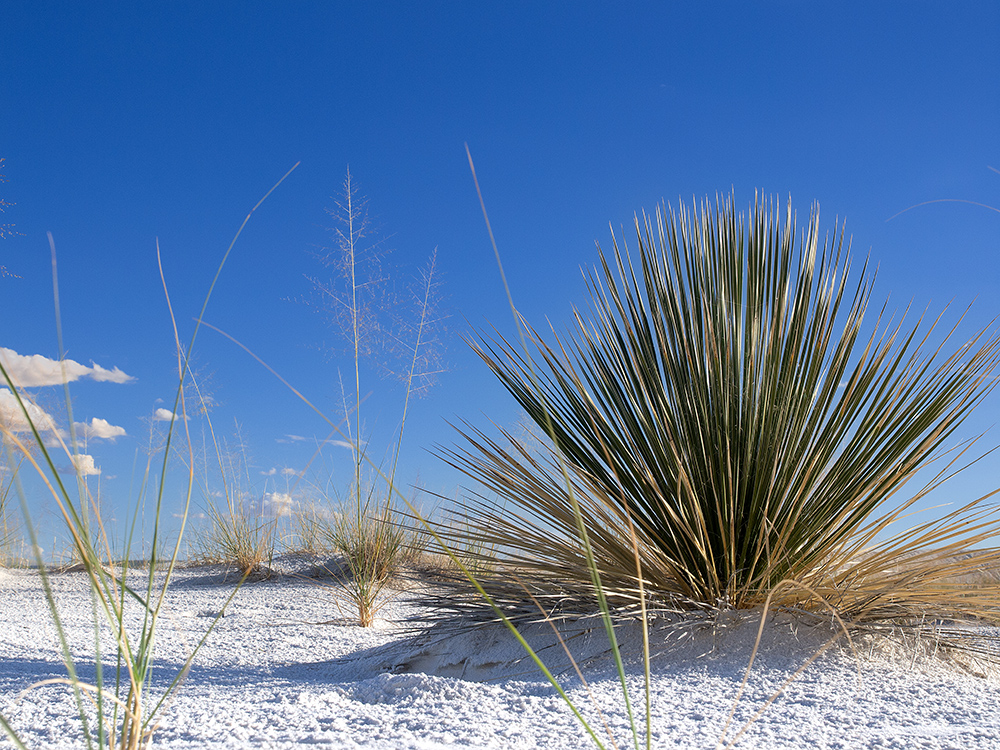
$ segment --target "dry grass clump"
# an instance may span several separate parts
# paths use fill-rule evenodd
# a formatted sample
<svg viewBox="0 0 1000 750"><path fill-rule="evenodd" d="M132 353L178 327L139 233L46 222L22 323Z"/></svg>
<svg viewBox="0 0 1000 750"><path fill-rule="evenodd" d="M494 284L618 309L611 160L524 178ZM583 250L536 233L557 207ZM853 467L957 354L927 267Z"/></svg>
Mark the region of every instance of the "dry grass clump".
<svg viewBox="0 0 1000 750"><path fill-rule="evenodd" d="M617 239L589 277L590 309L576 312L572 331L546 339L524 323L524 350L495 333L475 348L546 439L534 447L505 432L498 439L467 429L464 448L445 452L445 458L485 489L476 501L456 511L461 524L441 528L443 540L468 547L496 545L495 569L477 578L503 611L519 618L594 610L602 589L611 610L636 612L643 597L650 606L685 610L748 609L764 605L809 610L834 609L846 623L915 623L942 618L1000 619L999 587L965 585L969 575L1000 565L1000 550L982 547L1000 533L1000 513L984 496L940 516L898 532L904 519L963 465L969 444L953 447L957 427L997 384L1000 334L986 330L956 344L956 330L939 331L940 320L911 324L880 307L873 322L868 317L874 279L866 264L855 282L842 228L821 235L817 208L800 235L792 211L758 199L745 216L728 201L694 210L665 208L635 221L635 251ZM441 603L468 615L496 616L468 586L457 582ZM931 466L930 480L904 500L897 500L906 483Z"/></svg>
<svg viewBox="0 0 1000 750"><path fill-rule="evenodd" d="M342 585L342 593L356 612L358 625L370 628L385 600L384 591L413 561L418 554L418 540L413 531L400 524L391 505L381 502L374 512L357 515L350 513L338 514L331 525L325 528L328 544L338 557L341 565L339 570L328 570Z"/></svg>
<svg viewBox="0 0 1000 750"><path fill-rule="evenodd" d="M193 557L198 562L234 566L242 577L269 578L277 544L279 516L264 505L267 497L250 479L250 464L240 426L236 422L232 445L227 439L218 436L210 416L211 396L204 392L197 378L188 372L190 387L195 393L206 431L200 451L201 459L192 458L191 474L200 473L206 524L195 531L193 542ZM196 472L196 464L200 464L201 472Z"/></svg>
<svg viewBox="0 0 1000 750"><path fill-rule="evenodd" d="M19 465L8 469L5 460L0 466L0 566L9 566L15 559L13 548L19 536L18 526L12 517L11 509L12 491Z"/></svg>
<svg viewBox="0 0 1000 750"><path fill-rule="evenodd" d="M210 563L235 566L240 575L256 578L268 576L275 553L276 520L272 518L262 518L258 508L246 498L227 498L221 502L210 501L207 505L207 528L201 529L196 533L193 544L194 559L201 563Z"/></svg>
<svg viewBox="0 0 1000 750"><path fill-rule="evenodd" d="M330 530L332 518L326 508L319 504L299 502L291 514L289 535L286 541L286 548L290 551L311 556L317 556L332 552L329 544Z"/></svg>

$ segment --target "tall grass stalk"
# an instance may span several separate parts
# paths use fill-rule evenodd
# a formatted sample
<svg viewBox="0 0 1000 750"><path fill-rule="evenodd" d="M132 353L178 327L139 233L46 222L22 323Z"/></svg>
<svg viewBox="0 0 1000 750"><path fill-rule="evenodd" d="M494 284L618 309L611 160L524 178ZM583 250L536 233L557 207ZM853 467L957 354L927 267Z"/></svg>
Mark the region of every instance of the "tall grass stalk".
<svg viewBox="0 0 1000 750"><path fill-rule="evenodd" d="M392 464L392 473L384 472L381 464L373 459L351 432L359 429L360 421L356 421L355 426L344 428L344 423L351 424L346 419L339 423L328 416L282 375L244 344L226 332L205 323L209 327L233 342L272 374L331 428L331 436L335 434L346 440L355 451L354 455L355 481L361 473L358 467L358 457L383 484L386 502L383 508L391 508L388 504L394 499L406 507L410 516L430 539L434 540L454 567L458 569L481 598L492 610L498 619L506 626L534 663L569 707L598 748L606 748L596 732L568 695L537 653L519 631L514 621L507 614L505 609L480 582L479 571L469 564L470 554L473 561L478 561L486 555L472 550L492 550L496 541L485 536L463 537L467 542L470 538L473 546L465 548L465 552L457 549L453 538L437 524L430 521L400 489L395 480L395 459ZM431 329L437 320L428 315L427 301L432 297L429 293L423 296L425 303L420 319L419 334L416 338L408 378L406 402L415 390L412 386L416 379L425 376L417 364L422 361L428 361L428 349L432 349L424 337L424 327ZM605 601L603 617L615 655L621 684L627 700L628 694L624 671L611 618L611 610ZM351 544L363 545L365 537L363 532L365 513L353 517L361 522L356 527L347 529L348 539L334 537L336 546L343 548ZM649 677L648 669L649 655L648 638L644 637L644 651L646 665L646 714L645 747L651 748L650 702ZM353 263L356 259L356 244L343 241L342 248L347 245L345 253ZM331 299L341 299L329 287L317 285L321 292ZM360 617L364 603L370 595L361 590L358 595L366 598L361 601L354 600ZM379 561L379 555L354 555L369 564ZM355 485L350 492L356 507L362 493ZM432 288L433 274L429 272L422 279L427 290ZM595 562L592 566L596 586L600 589L600 572ZM634 744L638 747L639 737L633 718L631 722ZM319 529L334 529L326 533L336 535L336 523L330 526L321 523ZM347 318L352 322L362 319L360 314L353 312ZM381 528L399 528L398 522L382 524ZM490 235L499 265L499 254L490 229ZM347 216L353 215L355 203L352 198ZM516 313L508 287L504 280L512 310ZM307 534L311 535L314 525L310 520ZM581 523L582 536L586 539L586 527ZM346 192L350 192L351 185L349 180L345 184ZM611 747L617 746L609 731ZM489 221L483 204L484 217L489 228ZM430 382L425 381L420 384L420 388L426 388ZM646 614L644 608L642 613L644 629ZM363 586L366 579L363 574L360 580ZM355 225L349 221L348 225L349 231ZM360 388L355 388L356 395L360 394ZM358 345L355 351L360 352L362 347ZM351 300L358 299L352 292ZM471 153L469 155L470 167L472 167ZM400 442L397 438L397 453ZM422 345L426 351L419 351ZM351 556L347 555L349 565Z"/></svg>
<svg viewBox="0 0 1000 750"><path fill-rule="evenodd" d="M385 284L390 280L380 264L381 243L369 243L370 223L366 201L358 198L356 185L348 170L341 197L329 212L338 222L333 231L336 246L318 255L321 261L336 272L334 281L311 280L330 322L347 340L353 360L352 404L344 394L347 438L352 454L353 479L350 487L352 506L348 512L337 513L335 524L328 529L330 543L342 554L350 574L342 579L346 594L357 609L359 625L372 625L382 592L401 561L409 541L396 512L396 475L412 398L426 392L437 374L438 334L442 319L436 311L439 284L435 250L417 284L411 290L415 319L398 316L390 324L385 321L386 308L401 306L386 296ZM398 377L405 384L401 416L388 457L389 471L383 471L379 461L373 460L362 417L362 360L374 360L381 356L401 363L395 368L388 361L376 362L387 372ZM367 474L366 465L378 465L373 476Z"/></svg>
<svg viewBox="0 0 1000 750"><path fill-rule="evenodd" d="M629 690L609 604L605 594L600 571L594 556L587 527L570 478L569 468L561 452L556 450L557 464L567 489L567 495L575 522L575 529L585 560L620 682L634 746L639 747L639 737L632 711ZM462 570L479 595L517 639L572 711L595 744L603 750L604 746L595 732L536 653L521 636L513 622L501 609L479 580L464 566L459 563ZM492 229L470 151L466 143L466 153L498 269L523 350L528 352L524 322L515 305ZM643 634L646 710L644 738L647 750L651 747L651 698L649 666L648 622L644 594L641 598L641 619ZM500 537L482 533L482 529L476 529L468 536L471 544L504 544ZM555 442L557 434L551 415L543 409L540 413L545 433ZM541 613L546 614L530 591L516 576L515 581ZM537 387L537 375L530 363L525 373L529 385ZM455 563L459 562L438 532L434 532L434 536ZM643 579L638 547L636 543L637 577L641 588ZM610 743L615 746L614 737L608 732ZM634 532L630 537L636 542Z"/></svg>
<svg viewBox="0 0 1000 750"><path fill-rule="evenodd" d="M185 388L187 367L200 325L218 278L238 238L253 212L292 170L288 172L247 215L225 253L207 294L187 348L182 347L165 282L164 289L177 347L178 385L172 411L175 416L167 431L159 482L156 490L150 558L144 584L138 587L129 584L129 547L145 492L140 496L120 567L109 571L102 563L102 554L110 557L112 546L81 472L77 469L77 493L69 492L56 467L55 459L41 434L46 427L34 421L26 397L0 361L0 375L13 394L30 436L25 441L14 424L0 423L4 443L33 468L60 510L75 555L79 558L90 585L93 603L95 680L91 685L80 680L62 622L18 473L14 475L33 552L68 677L59 681L72 687L86 747L131 749L149 746L161 715L185 677L196 654L219 620L215 619L172 681L157 696L151 695L155 637L166 594L178 557L193 491L193 460L188 460L188 481L180 527L162 578L157 582L157 551L161 548L164 531L161 521L171 447L178 422L182 426L189 459L193 459L191 438L187 429ZM106 675L101 635L102 624L111 629L117 665L113 676ZM71 428L69 445L60 439L60 447L72 460L78 453L68 389L65 403ZM50 235L53 264L53 279L60 361L63 357L54 244ZM141 624L135 632L126 624L128 610L139 606ZM17 748L25 747L5 718L0 725ZM92 699L96 712L93 722L84 695ZM237 588L224 605L223 611L236 593Z"/></svg>

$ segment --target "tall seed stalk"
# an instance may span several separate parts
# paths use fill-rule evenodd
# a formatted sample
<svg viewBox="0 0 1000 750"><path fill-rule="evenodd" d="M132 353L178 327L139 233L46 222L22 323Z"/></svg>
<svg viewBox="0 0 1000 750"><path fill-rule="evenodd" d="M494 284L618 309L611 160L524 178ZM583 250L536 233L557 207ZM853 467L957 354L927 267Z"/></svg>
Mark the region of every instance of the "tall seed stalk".
<svg viewBox="0 0 1000 750"><path fill-rule="evenodd" d="M416 322L398 314L398 309L409 305L392 298L386 288L391 278L381 268L382 243L368 241L372 231L366 201L358 198L356 185L348 170L341 197L335 201L335 208L328 211L339 223L333 229L335 247L317 254L320 261L335 271L333 281L310 278L329 324L346 338L353 356L353 403L345 405L345 418L350 418L347 436L353 453L352 519L341 518L330 530L330 542L344 554L351 576L343 582L364 626L372 624L379 597L409 541L395 514L396 476L412 396L425 394L440 371L436 364L440 343L437 333L443 320L437 313L438 276L435 251L416 288L410 290L416 310ZM390 466L387 473L370 457L362 417L362 359L402 381L405 387L401 417L389 458ZM371 463L378 478L366 479L364 465ZM403 365L397 369L393 363L398 361Z"/></svg>

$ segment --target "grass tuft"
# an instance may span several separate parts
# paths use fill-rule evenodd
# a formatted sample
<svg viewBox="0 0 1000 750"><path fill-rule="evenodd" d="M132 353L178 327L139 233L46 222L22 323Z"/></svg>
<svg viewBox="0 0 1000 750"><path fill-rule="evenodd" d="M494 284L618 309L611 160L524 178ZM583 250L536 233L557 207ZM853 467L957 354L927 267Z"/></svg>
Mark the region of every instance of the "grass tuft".
<svg viewBox="0 0 1000 750"><path fill-rule="evenodd" d="M397 577L410 556L410 533L397 522L391 505L383 503L375 514L357 517L351 513L338 514L328 530L328 541L333 550L340 555L346 569L345 574L335 574L343 589L343 594L355 609L359 626L371 627L384 600L384 591L393 578Z"/></svg>
<svg viewBox="0 0 1000 750"><path fill-rule="evenodd" d="M195 558L202 562L235 566L241 575L258 579L268 577L276 551L279 516L263 506L266 496L254 495L249 475L249 465L238 423L235 439L239 449L233 451L226 441L218 439L206 409L201 411L211 439L215 470L210 471L206 461L202 491L205 499L206 526L196 532L194 544Z"/></svg>
<svg viewBox="0 0 1000 750"><path fill-rule="evenodd" d="M17 460L10 456L4 456L3 461L0 465L0 566L14 566L19 556L14 551L20 538L20 530L14 518L12 505L14 484L22 462ZM6 440L1 448L6 449Z"/></svg>

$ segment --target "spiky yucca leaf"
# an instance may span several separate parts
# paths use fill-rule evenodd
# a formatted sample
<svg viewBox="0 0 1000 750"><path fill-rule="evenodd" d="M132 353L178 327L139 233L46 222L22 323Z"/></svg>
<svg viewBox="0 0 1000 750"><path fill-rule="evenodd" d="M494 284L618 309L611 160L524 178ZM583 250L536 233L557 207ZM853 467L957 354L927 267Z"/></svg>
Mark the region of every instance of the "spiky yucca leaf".
<svg viewBox="0 0 1000 750"><path fill-rule="evenodd" d="M800 236L790 204L783 213L772 202L757 200L747 218L728 201L695 209L661 210L636 222L636 251L617 241L589 278L590 313L575 312L575 330L548 342L525 324L533 352L521 352L498 334L475 348L547 438L541 451L528 449L507 434L498 442L478 432L466 435L467 447L444 456L500 499L463 512L462 533L489 540L504 554L491 586L514 607L521 587L566 606L587 598L592 579L581 548L570 492L577 498L603 584L617 607L636 600L638 574L628 522L634 523L646 591L671 605L754 607L777 587L779 604L806 606L820 596L854 619L894 618L940 609L983 616L1000 605L998 589L975 589L955 582L970 571L1000 563L1000 551L977 549L1000 532L1000 515L982 499L929 523L882 541L894 526L963 459L961 450L932 481L902 502L893 498L914 475L947 452L957 426L995 386L1000 334L983 331L950 352L954 329L934 346L938 323L907 325L881 310L873 324L866 320L874 278L866 266L854 283L842 227L822 238L817 208ZM570 489L557 468L559 453L570 471Z"/></svg>

